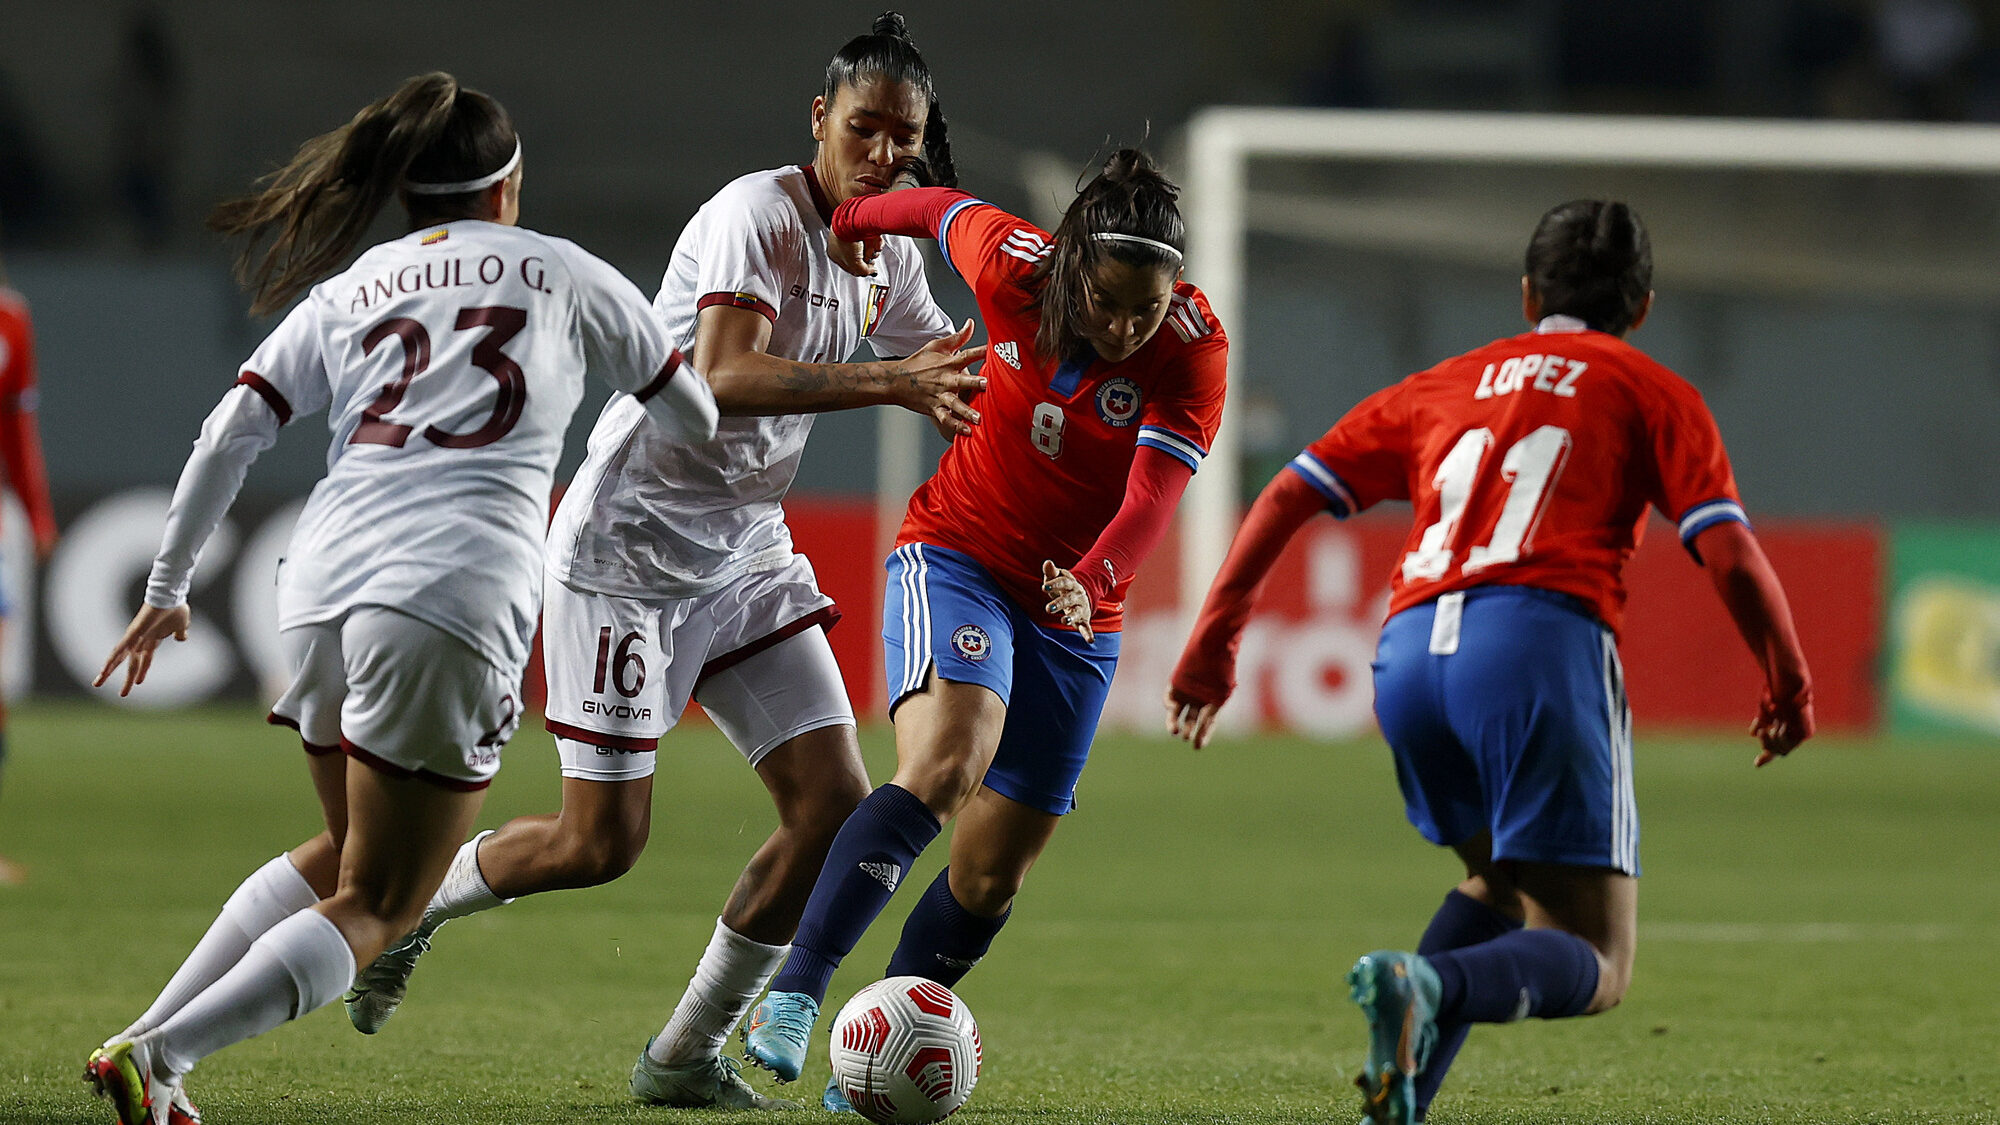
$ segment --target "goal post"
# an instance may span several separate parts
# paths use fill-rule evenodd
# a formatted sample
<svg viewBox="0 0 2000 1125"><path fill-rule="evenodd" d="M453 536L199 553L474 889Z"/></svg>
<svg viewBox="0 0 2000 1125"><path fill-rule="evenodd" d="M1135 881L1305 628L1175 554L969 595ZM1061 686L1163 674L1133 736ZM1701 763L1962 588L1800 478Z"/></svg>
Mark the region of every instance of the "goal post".
<svg viewBox="0 0 2000 1125"><path fill-rule="evenodd" d="M1372 246L1394 241L1398 233L1369 231L1378 215L1306 206L1320 201L1252 190L1250 171L1255 161L1400 162L1441 166L1602 167L1733 172L1861 173L1990 176L2000 172L2000 126L1969 125L1234 107L1208 107L1195 113L1188 128L1184 204L1189 231L1188 278L1204 290L1219 320L1231 334L1231 408L1225 410L1215 443L1182 503L1180 597L1183 614L1193 614L1225 555L1240 511L1243 390L1256 382L1257 340L1247 339L1248 239L1263 212L1278 222L1307 211L1329 221L1262 228L1268 233L1333 243L1374 235ZM1958 285L1980 267L1977 262L1948 276ZM1923 293L1922 265L1912 272L1913 292ZM1525 239L1524 230L1505 232L1510 240Z"/></svg>

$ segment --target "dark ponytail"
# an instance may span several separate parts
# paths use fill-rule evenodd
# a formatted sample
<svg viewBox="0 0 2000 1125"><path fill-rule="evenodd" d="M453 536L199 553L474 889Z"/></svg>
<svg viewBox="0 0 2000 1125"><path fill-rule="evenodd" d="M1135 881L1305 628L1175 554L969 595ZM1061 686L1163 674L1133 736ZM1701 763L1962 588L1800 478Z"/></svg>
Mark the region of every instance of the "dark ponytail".
<svg viewBox="0 0 2000 1125"><path fill-rule="evenodd" d="M1114 153L1070 205L1055 232L1053 251L1035 266L1030 283L1037 295L1040 324L1034 348L1043 358L1061 363L1084 345L1081 328L1087 304L1087 289L1093 269L1106 259L1179 273L1185 246L1185 226L1177 205L1178 187L1164 175L1151 157L1140 148L1125 148ZM1134 236L1147 242L1100 238L1107 234Z"/></svg>
<svg viewBox="0 0 2000 1125"><path fill-rule="evenodd" d="M1582 320L1592 329L1622 336L1636 320L1652 287L1652 258L1649 237L1638 215L1623 201L1577 200L1554 207L1541 218L1525 254L1525 273L1545 315L1567 315Z"/></svg>
<svg viewBox="0 0 2000 1125"><path fill-rule="evenodd" d="M921 164L909 171L923 186L956 187L957 178L948 137L948 125L936 96L931 71L909 33L906 18L892 10L877 17L870 33L850 40L833 57L826 68L823 97L830 107L838 90L875 79L911 85L922 94L928 107L924 131L924 154Z"/></svg>
<svg viewBox="0 0 2000 1125"><path fill-rule="evenodd" d="M396 91L364 108L347 124L306 142L288 164L258 181L257 192L220 203L207 220L211 230L247 238L236 262L236 277L253 293L252 314L262 315L280 309L300 292L338 267L361 239L386 201L408 181L455 184L490 174L511 159L517 140L512 123L498 102L478 91L462 88L451 74L435 72L406 80ZM443 196L404 196L414 221L470 215L480 192Z"/></svg>

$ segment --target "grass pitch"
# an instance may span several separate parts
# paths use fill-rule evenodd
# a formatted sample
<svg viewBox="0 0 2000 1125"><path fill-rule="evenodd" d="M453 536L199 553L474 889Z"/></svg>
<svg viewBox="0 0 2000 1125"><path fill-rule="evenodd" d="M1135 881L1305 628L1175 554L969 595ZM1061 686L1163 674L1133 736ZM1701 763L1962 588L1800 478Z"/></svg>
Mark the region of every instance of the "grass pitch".
<svg viewBox="0 0 2000 1125"><path fill-rule="evenodd" d="M1599 1018L1476 1029L1431 1117L1434 1122L2000 1122L2000 899L1993 894L1994 810L2000 807L2000 746L1822 740L1767 770L1751 770L1751 742L1647 738L1637 751L1644 830L1640 963L1625 1005ZM1036 871L994 953L960 988L982 1023L987 1067L962 1122L1354 1122L1363 1028L1339 981L1358 952L1413 943L1457 869L1404 824L1386 752L1377 744L1258 738L1191 752L1176 743L1102 738L1073 815ZM210 1123L711 1121L727 1115L639 1108L625 1100L629 1064L679 996L732 880L774 820L759 784L711 729L674 734L663 757L652 845L637 871L605 888L543 896L450 925L417 974L406 1008L374 1039L353 1033L336 1005L208 1060L190 1084ZM317 815L295 743L245 709L145 716L77 705L18 708L0 809L0 850L32 869L28 886L0 891L0 1123L104 1123L109 1115L77 1078L88 1050L148 1004L243 875L315 829ZM532 723L513 745L482 822L555 809L558 791L551 746ZM884 965L908 903L904 892L835 981L829 1011ZM873 776L886 777L893 757L885 730L865 735ZM824 1039L792 1094L814 1097L825 1078ZM907 882L923 887L945 851L939 845ZM807 1123L839 1120L816 1112L782 1118Z"/></svg>

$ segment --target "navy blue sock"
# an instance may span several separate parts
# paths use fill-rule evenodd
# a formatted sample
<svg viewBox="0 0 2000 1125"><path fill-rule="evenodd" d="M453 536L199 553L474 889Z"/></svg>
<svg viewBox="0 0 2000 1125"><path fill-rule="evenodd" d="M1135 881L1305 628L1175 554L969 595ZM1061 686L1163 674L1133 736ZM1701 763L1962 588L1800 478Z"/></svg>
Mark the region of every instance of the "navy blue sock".
<svg viewBox="0 0 2000 1125"><path fill-rule="evenodd" d="M1555 929L1524 929L1478 944L1426 957L1443 983L1438 1012L1441 1020L1480 1023L1502 1023L1526 1017L1559 1018L1582 1014L1587 1008L1598 984L1599 968L1595 950L1579 936Z"/></svg>
<svg viewBox="0 0 2000 1125"><path fill-rule="evenodd" d="M884 784L861 802L836 835L811 895L785 965L771 983L771 991L802 992L822 1002L834 971L883 909L916 858L942 830L939 822L919 798L894 784Z"/></svg>
<svg viewBox="0 0 2000 1125"><path fill-rule="evenodd" d="M949 867L940 873L910 913L885 976L919 975L952 988L986 953L995 937L1011 915L1011 906L1006 914L996 918L977 915L963 906L949 888Z"/></svg>
<svg viewBox="0 0 2000 1125"><path fill-rule="evenodd" d="M1427 957L1448 951L1487 942L1521 929L1524 924L1455 889L1447 895L1422 936L1416 952ZM1417 1119L1423 1119L1455 1057L1465 1040L1471 1025L1464 1020L1441 1020L1437 1024L1438 1036L1428 1063L1416 1080Z"/></svg>

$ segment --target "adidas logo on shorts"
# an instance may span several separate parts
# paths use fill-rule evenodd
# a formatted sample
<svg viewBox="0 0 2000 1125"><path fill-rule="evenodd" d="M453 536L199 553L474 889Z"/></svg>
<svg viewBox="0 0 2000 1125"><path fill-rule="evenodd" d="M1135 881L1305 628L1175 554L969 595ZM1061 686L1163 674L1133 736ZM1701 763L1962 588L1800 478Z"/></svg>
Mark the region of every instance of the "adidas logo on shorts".
<svg viewBox="0 0 2000 1125"><path fill-rule="evenodd" d="M1018 370L1020 366L1017 342L1008 341L995 344L992 349L993 353L1010 366Z"/></svg>
<svg viewBox="0 0 2000 1125"><path fill-rule="evenodd" d="M879 862L863 862L858 865L859 869L881 883L892 894L897 887L903 874L900 866L893 863Z"/></svg>

